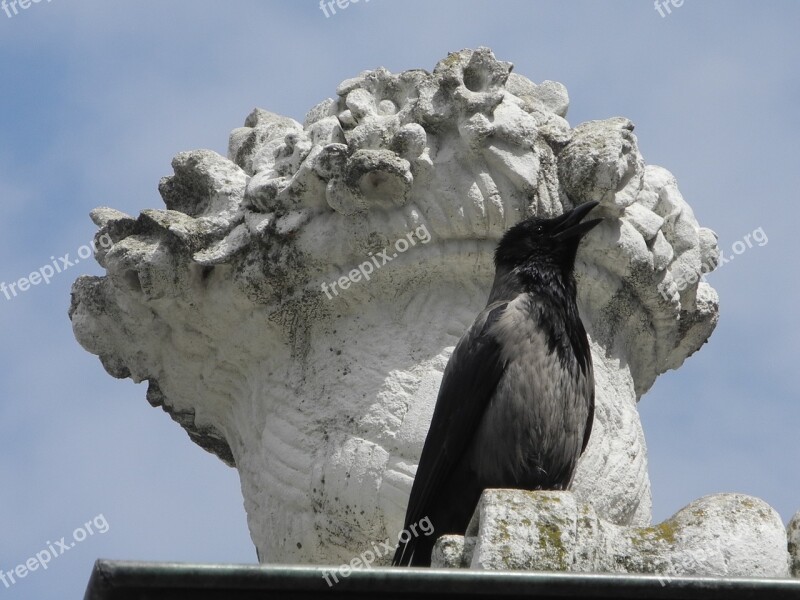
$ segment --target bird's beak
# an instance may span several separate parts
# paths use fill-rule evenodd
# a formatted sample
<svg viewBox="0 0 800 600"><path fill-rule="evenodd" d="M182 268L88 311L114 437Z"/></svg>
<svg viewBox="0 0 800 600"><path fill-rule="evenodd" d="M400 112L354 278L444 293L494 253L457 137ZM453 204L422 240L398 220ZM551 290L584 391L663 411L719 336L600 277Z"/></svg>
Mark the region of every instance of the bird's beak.
<svg viewBox="0 0 800 600"><path fill-rule="evenodd" d="M603 221L603 218L581 222L582 218L600 203L596 201L589 201L578 206L571 211L562 215L553 229L551 233L551 238L557 241L561 241L566 239L575 237L580 238L597 225Z"/></svg>

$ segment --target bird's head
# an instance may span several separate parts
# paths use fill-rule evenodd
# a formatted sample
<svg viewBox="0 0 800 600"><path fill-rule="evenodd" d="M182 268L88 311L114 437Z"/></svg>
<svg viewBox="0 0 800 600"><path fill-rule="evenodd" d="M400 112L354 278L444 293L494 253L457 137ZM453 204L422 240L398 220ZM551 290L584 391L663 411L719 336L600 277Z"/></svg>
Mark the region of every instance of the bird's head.
<svg viewBox="0 0 800 600"><path fill-rule="evenodd" d="M520 222L509 229L500 240L495 252L495 263L498 268L503 267L509 270L525 265L535 268L550 268L568 272L572 271L579 242L586 233L600 223L604 219L582 220L598 204L595 200L581 204L572 210L554 218L530 218Z"/></svg>

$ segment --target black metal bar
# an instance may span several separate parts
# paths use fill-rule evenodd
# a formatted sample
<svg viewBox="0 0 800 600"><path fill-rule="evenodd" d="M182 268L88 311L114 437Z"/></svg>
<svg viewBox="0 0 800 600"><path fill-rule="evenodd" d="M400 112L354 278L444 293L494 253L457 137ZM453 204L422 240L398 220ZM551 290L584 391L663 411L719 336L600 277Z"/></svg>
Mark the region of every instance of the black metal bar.
<svg viewBox="0 0 800 600"><path fill-rule="evenodd" d="M788 579L677 577L619 574L590 574L450 569L375 568L351 571L347 578L334 567L243 565L213 565L97 560L86 591L85 600L172 600L177 599L208 600L282 599L301 600L323 598L376 598L382 600L404 599L469 598L606 599L708 599L712 598L739 599L800 599L800 580Z"/></svg>

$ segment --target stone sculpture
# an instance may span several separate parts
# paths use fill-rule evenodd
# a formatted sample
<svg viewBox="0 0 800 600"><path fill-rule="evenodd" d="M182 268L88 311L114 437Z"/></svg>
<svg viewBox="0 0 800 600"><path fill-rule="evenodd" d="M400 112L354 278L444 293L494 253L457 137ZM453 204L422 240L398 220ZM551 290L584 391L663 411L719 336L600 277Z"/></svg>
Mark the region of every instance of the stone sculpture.
<svg viewBox="0 0 800 600"><path fill-rule="evenodd" d="M598 517L616 526L649 526L651 506L645 442L635 404L663 371L676 368L708 339L718 319L718 295L702 278L717 262L716 235L698 224L668 170L644 164L630 120L615 118L570 127L565 118L569 100L563 84L530 82L484 48L451 53L430 73L419 69L393 74L382 67L341 83L335 94L310 110L304 124L257 108L231 136L227 158L207 149L178 154L159 188L166 210L147 209L136 218L106 207L94 210L91 217L112 245L97 250L96 259L108 271L105 277L82 277L74 283L70 315L77 340L116 377L148 382L147 400L163 409L186 430L193 441L238 469L251 533L261 561L337 563L397 534L443 370L453 345L485 303L493 272L491 257L496 242L509 226L528 215L554 216L582 201L597 200L607 221L588 235L578 257L579 304L591 340L597 386L597 409L593 437L579 467L573 490L578 502L590 503Z"/></svg>

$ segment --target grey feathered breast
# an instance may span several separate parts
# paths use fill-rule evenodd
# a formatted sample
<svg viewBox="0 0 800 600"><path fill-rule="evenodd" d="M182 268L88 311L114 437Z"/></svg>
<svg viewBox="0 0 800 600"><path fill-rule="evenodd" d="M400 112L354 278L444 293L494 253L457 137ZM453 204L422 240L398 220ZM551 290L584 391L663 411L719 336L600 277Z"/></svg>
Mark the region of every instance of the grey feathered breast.
<svg viewBox="0 0 800 600"><path fill-rule="evenodd" d="M485 332L498 341L499 360L504 366L503 373L481 420L470 448L470 463L485 487L509 486L510 482L527 489L566 489L582 450L593 409L594 383L590 357L584 368L577 356L568 335L554 342L547 338L547 331L538 325L542 318L557 318L557 314L551 314L529 294L522 294L508 304L502 314ZM560 330L565 324L552 322L553 329Z"/></svg>

